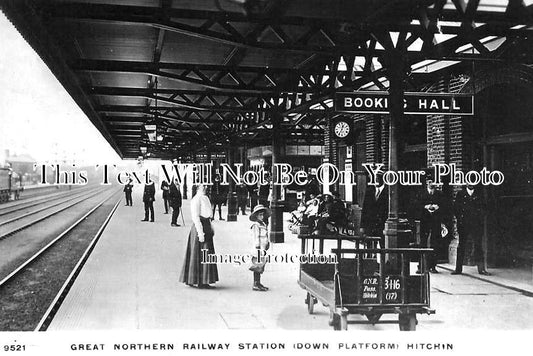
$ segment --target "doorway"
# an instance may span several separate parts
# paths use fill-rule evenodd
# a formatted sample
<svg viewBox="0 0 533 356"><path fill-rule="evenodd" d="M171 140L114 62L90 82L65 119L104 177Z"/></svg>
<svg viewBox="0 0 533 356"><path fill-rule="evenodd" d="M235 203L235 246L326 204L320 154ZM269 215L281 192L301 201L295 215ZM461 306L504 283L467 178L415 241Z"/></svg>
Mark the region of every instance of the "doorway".
<svg viewBox="0 0 533 356"><path fill-rule="evenodd" d="M472 169L478 170L485 166L490 170L499 170L504 174L505 180L500 186L488 186L485 192L487 205L486 240L488 265L496 267L518 267L531 264L533 256L533 117L532 88L515 84L501 84L486 88L476 96L476 107L478 111L473 123Z"/></svg>
<svg viewBox="0 0 533 356"><path fill-rule="evenodd" d="M492 243L493 251L498 253L493 255L491 259L494 265L513 266L523 266L529 263L533 257L533 142L517 142L503 145L494 145L489 147L490 165L491 170L497 169L504 174L505 180L501 186L493 188L493 201L495 212L495 230L498 236L493 236Z"/></svg>

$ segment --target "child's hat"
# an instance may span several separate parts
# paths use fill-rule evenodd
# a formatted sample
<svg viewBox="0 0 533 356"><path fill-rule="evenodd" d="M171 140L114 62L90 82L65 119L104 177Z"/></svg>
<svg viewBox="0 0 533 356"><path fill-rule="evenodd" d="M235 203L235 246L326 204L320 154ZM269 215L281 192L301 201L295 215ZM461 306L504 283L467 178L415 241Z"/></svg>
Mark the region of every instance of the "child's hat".
<svg viewBox="0 0 533 356"><path fill-rule="evenodd" d="M261 204L255 206L249 218L251 222L252 221L257 221L257 216L259 212L264 212L267 217L269 217L271 214L271 210Z"/></svg>

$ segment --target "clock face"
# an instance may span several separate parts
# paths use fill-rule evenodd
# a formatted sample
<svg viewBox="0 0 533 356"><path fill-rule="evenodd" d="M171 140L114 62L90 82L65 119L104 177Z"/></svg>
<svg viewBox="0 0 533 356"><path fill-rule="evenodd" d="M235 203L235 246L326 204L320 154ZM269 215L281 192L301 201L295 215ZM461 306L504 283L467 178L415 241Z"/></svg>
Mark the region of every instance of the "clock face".
<svg viewBox="0 0 533 356"><path fill-rule="evenodd" d="M347 122L343 121L339 121L335 126L334 131L335 135L340 138L345 138L350 132L350 128Z"/></svg>

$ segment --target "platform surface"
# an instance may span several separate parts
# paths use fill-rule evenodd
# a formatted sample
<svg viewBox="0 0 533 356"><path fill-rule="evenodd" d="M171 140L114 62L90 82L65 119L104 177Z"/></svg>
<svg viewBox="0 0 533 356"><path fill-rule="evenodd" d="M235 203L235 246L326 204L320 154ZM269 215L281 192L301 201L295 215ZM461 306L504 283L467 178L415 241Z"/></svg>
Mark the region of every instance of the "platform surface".
<svg viewBox="0 0 533 356"><path fill-rule="evenodd" d="M261 281L271 289L264 293L252 291L252 274L245 265L218 264L220 280L214 290L199 290L178 282L191 223L189 201L184 200L184 227L181 215L178 221L181 227L170 227L171 214L164 214L163 201L158 193L155 204L155 223L141 222L144 216L140 192L134 193L134 206L128 207L121 203L48 330L154 329L197 328L228 328L232 329L271 328L290 328L291 319L305 316L304 294L297 284L298 264L269 265ZM217 253L239 254L251 252L250 223L247 216L238 215L238 222L219 221L217 212L214 222L215 235L214 242ZM272 246L271 253L298 253L299 243L295 236L286 231L286 243ZM327 323L320 317L315 328L328 328ZM222 218L226 218L227 211L224 206Z"/></svg>
<svg viewBox="0 0 533 356"><path fill-rule="evenodd" d="M267 292L252 292L252 274L245 265L218 264L220 279L214 290L202 290L186 286L178 281L191 222L188 200L184 200L185 227L180 215L180 227L170 227L170 214L164 215L163 203L159 191L155 203L156 222L140 222L144 215L140 189L134 191L134 206L126 207L122 201L48 330L109 330L200 329L328 329L328 309L320 305L315 305L315 314L309 315L304 301L306 293L297 284L299 264L268 264L261 282L271 289ZM418 329L433 330L461 328L498 329L533 328L533 320L516 318L516 307L520 308L522 315L533 315L533 299L520 292L465 276L452 276L442 268L443 273L432 275L432 307L438 310L436 315L420 315ZM239 215L237 222L219 221L216 213L214 242L217 253L237 254L251 252L248 216ZM288 229L285 222L285 243L272 245L270 254L297 254L301 243ZM357 325L349 327L367 330L398 330L398 325ZM469 325L465 324L465 312L469 315ZM497 281L506 282L501 275ZM222 215L226 219L226 209Z"/></svg>

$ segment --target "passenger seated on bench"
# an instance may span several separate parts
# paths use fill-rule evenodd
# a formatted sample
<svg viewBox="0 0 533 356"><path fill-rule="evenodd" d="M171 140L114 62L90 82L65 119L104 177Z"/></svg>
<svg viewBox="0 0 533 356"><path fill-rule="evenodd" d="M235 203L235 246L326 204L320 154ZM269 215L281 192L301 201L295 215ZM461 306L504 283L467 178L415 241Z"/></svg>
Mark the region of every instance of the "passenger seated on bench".
<svg viewBox="0 0 533 356"><path fill-rule="evenodd" d="M311 199L310 200L306 202L306 209L304 213L304 221L307 220L309 225L314 227L317 219L318 219L319 210L320 204L320 197L322 196L316 196L313 194L310 195Z"/></svg>
<svg viewBox="0 0 533 356"><path fill-rule="evenodd" d="M334 191L331 193L334 195L325 194L323 203L320 207L317 222L317 230L319 234L324 234L332 232L327 229L327 223L334 223L337 227L344 226L346 222L345 208L345 204L339 197L338 192Z"/></svg>
<svg viewBox="0 0 533 356"><path fill-rule="evenodd" d="M303 201L300 201L300 202L297 209L292 211L291 214L291 218L292 219L288 220L294 224L302 224L304 219L304 214L307 208Z"/></svg>
<svg viewBox="0 0 533 356"><path fill-rule="evenodd" d="M302 226L307 226L312 228L310 229L314 229L316 225L316 221L320 204L320 199L313 194L311 194L311 198L308 202L301 201L297 209L291 212L291 216L289 228L291 231L295 232L297 227Z"/></svg>

